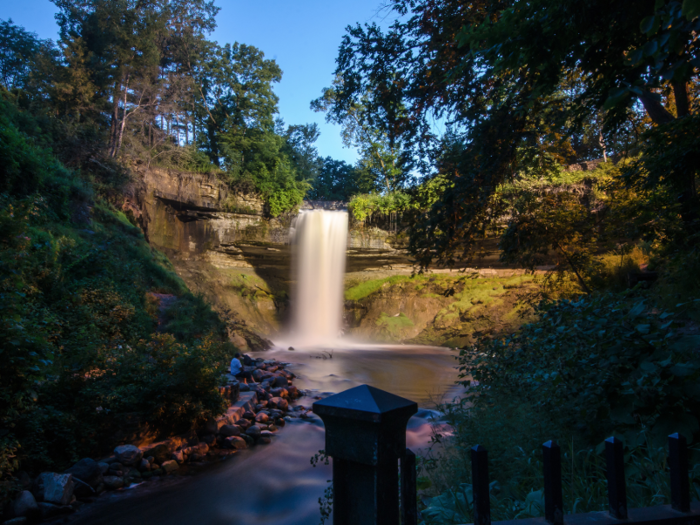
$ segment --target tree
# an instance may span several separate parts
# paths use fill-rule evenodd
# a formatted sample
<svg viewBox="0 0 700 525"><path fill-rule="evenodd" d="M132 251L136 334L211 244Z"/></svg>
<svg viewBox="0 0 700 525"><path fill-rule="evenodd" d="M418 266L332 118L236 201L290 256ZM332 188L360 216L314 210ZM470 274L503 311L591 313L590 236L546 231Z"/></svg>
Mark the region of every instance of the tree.
<svg viewBox="0 0 700 525"><path fill-rule="evenodd" d="M338 56L338 74L343 78L344 100L353 100L378 91L392 96L366 106L372 115L389 123L387 107L404 107L411 125L400 130L401 142L441 153L425 127L436 116L447 120L463 139L464 148L445 160L433 155L433 161L451 166L452 184L412 231L411 249L423 265L436 258L448 263L459 251L468 256L476 242L499 217L492 201L499 186L546 159L591 143L591 130L605 146L605 154L622 154L620 134L627 135L640 110L649 117L648 143L654 143L653 136L667 136L660 142L670 144L665 125L675 128L674 121L695 118L692 91L698 76L698 33L697 2L668 0L564 2L554 0L508 1L482 0L465 4L457 0L420 1L394 0L393 6L402 17L384 34L375 29L350 29ZM698 168L688 146L685 160L672 170L650 171L655 166L642 161L645 179L675 187L688 234L697 230L698 195L694 183ZM403 79L384 90L380 80L391 78Z"/></svg>
<svg viewBox="0 0 700 525"><path fill-rule="evenodd" d="M312 188L309 192L308 197L313 200L322 200L341 201L348 202L355 195L362 193L367 193L374 188L363 187L360 182L360 175L357 169L344 161L336 160L330 157L326 157L322 162L322 166L317 178L312 182Z"/></svg>

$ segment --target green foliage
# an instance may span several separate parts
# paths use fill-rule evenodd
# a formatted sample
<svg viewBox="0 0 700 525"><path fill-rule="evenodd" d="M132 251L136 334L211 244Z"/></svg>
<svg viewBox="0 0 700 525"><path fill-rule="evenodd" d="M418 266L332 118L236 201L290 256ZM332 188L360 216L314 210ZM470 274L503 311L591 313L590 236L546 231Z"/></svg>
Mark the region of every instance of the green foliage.
<svg viewBox="0 0 700 525"><path fill-rule="evenodd" d="M376 213L386 216L397 213L402 213L406 211L411 207L412 203L411 197L408 194L398 191L382 194L367 194L354 196L349 203L348 207L355 220L360 221L364 221Z"/></svg>
<svg viewBox="0 0 700 525"><path fill-rule="evenodd" d="M106 201L89 201L91 186L61 164L30 135L19 130L6 104L1 115L0 152L6 164L4 193L0 195L0 427L0 482L4 487L19 464L33 472L42 469L61 470L82 456L97 456L144 425L155 434L189 428L201 418L221 411L224 403L215 388L232 350L223 324L202 299L190 295L165 258L149 246L140 230ZM161 313L149 292L174 295L175 306ZM170 333L156 334L162 316L160 329Z"/></svg>
<svg viewBox="0 0 700 525"><path fill-rule="evenodd" d="M396 275L391 277L375 280L370 280L362 282L346 290L345 295L345 300L355 301L360 300L368 296L382 288L385 285L390 286L397 283L411 279L409 276Z"/></svg>
<svg viewBox="0 0 700 525"><path fill-rule="evenodd" d="M638 444L640 425L648 429L652 443L662 443L674 428L691 438L700 431L696 416L699 398L696 386L700 371L691 351L699 342L697 336L687 335L673 312L656 309L646 298L632 292L620 295L598 294L577 300L563 300L541 308L539 321L524 326L518 333L504 338L479 341L475 349L465 349L461 354L461 371L465 386L476 384L481 397L489 397L489 389L526 400L545 411L567 428L577 428L595 442L614 430L623 435L631 446Z"/></svg>

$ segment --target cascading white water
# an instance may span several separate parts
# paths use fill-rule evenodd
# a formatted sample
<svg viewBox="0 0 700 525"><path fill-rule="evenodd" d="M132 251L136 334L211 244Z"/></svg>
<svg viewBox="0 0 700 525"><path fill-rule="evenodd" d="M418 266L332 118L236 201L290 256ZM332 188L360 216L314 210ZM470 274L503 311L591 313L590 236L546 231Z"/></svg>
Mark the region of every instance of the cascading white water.
<svg viewBox="0 0 700 525"><path fill-rule="evenodd" d="M292 318L291 335L296 345L320 345L332 343L340 334L342 323L344 275L345 271L348 225L348 212L337 211L313 210L303 211L295 221L292 228L294 263L293 269L296 279L292 300Z"/></svg>

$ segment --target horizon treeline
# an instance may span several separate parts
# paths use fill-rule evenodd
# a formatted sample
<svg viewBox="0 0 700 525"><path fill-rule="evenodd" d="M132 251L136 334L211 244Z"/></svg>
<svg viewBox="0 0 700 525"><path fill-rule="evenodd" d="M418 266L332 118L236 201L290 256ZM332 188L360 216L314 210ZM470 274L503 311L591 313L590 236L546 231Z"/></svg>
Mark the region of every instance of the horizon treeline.
<svg viewBox="0 0 700 525"><path fill-rule="evenodd" d="M136 1L128 0L56 0L59 41L43 40L9 20L0 22L0 83L19 108L51 120L54 151L68 167L92 172L121 171L125 165L162 166L197 172L215 172L237 191L258 193L265 199L272 217L296 207L308 193L311 198L348 199L356 189L355 167L329 157L321 159L314 144L320 135L317 124L286 125L278 114L278 98L272 87L282 79L280 66L255 47L239 43L221 45L209 38L216 25L217 8L211 0Z"/></svg>

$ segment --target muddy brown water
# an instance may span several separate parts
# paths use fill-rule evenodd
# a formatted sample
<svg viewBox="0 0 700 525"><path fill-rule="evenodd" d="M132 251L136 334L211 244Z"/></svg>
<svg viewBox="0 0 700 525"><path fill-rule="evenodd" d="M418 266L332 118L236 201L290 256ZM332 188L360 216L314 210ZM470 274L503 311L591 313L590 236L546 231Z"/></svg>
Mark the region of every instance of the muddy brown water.
<svg viewBox="0 0 700 525"><path fill-rule="evenodd" d="M310 458L324 447L324 429L321 420L315 416L309 420L294 419L279 431L271 444L242 451L224 461L186 474L150 480L134 488L108 493L66 520L70 524L167 525L315 525L320 522L319 501L331 478L331 466L311 467ZM433 409L437 400L455 398L461 391L454 383L457 378L455 352L444 348L407 346L348 345L343 346L292 351L277 349L259 355L290 363L288 368L298 376L294 383L298 388L311 390L318 394L330 392L336 393L361 384L367 384L416 401L421 409L408 423L407 443L415 452L429 445L432 424L440 417ZM297 403L308 407L314 402L313 397L303 397Z"/></svg>

